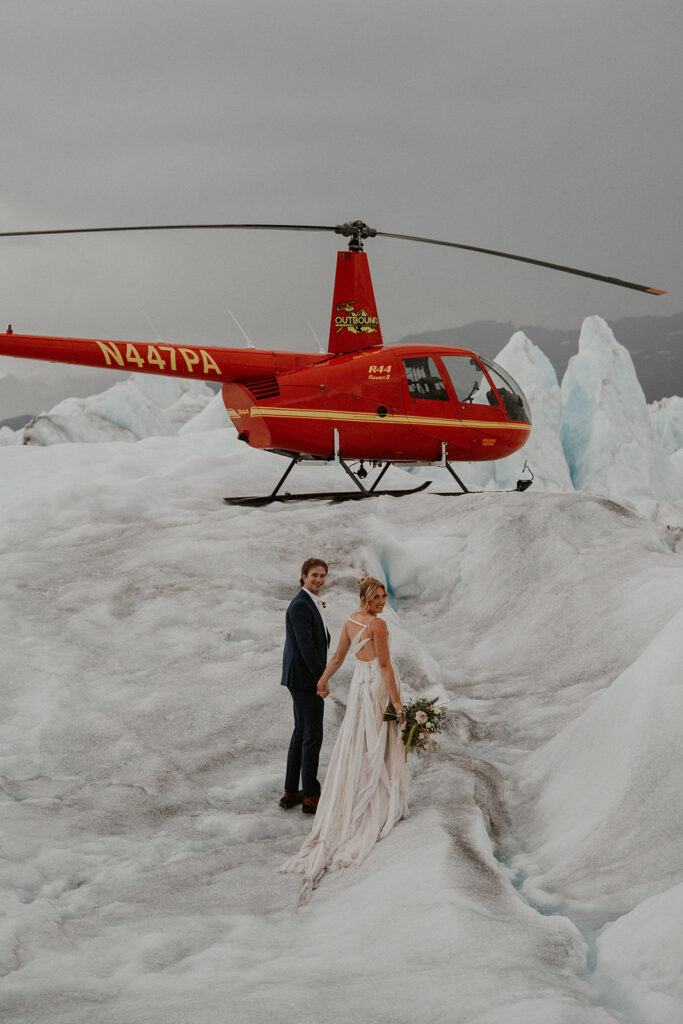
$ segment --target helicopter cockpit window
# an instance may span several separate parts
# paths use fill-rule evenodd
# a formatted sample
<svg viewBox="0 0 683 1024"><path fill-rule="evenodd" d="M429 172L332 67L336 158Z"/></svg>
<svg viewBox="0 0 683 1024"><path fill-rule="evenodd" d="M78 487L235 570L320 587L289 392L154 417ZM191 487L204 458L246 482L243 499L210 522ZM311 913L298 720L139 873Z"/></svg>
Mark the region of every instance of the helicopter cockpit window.
<svg viewBox="0 0 683 1024"><path fill-rule="evenodd" d="M477 360L469 356L446 356L442 357L446 368L459 401L464 404L499 406L498 400L487 378Z"/></svg>
<svg viewBox="0 0 683 1024"><path fill-rule="evenodd" d="M511 421L531 423L530 411L525 397L520 387L504 369L492 361L482 357L482 361L495 385Z"/></svg>
<svg viewBox="0 0 683 1024"><path fill-rule="evenodd" d="M428 356L421 356L403 359L403 363L407 379L410 396L416 399L424 399L442 401L448 401L448 396L445 385L434 360Z"/></svg>

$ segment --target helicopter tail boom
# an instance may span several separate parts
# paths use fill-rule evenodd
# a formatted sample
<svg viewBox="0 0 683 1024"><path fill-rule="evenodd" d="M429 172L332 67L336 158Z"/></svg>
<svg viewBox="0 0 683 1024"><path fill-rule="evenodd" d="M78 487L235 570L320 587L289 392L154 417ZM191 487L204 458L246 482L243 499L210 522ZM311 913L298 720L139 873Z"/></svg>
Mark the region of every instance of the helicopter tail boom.
<svg viewBox="0 0 683 1024"><path fill-rule="evenodd" d="M327 356L290 352L175 345L159 343L134 342L15 334L10 330L0 336L0 355L100 368L226 383L263 375L282 373L314 364Z"/></svg>

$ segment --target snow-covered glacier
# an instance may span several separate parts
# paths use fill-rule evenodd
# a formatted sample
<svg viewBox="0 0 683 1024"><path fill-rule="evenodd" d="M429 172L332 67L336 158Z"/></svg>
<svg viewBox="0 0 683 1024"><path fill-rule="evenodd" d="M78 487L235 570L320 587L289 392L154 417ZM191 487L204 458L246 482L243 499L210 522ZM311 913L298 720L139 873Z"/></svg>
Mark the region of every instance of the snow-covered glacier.
<svg viewBox="0 0 683 1024"><path fill-rule="evenodd" d="M575 488L609 495L642 498L654 497L667 501L683 498L683 482L676 467L669 458L653 426L646 402L628 351L618 343L605 321L598 317L589 317L584 322L580 336L578 354L571 359L562 382L563 408L562 441Z"/></svg>
<svg viewBox="0 0 683 1024"><path fill-rule="evenodd" d="M651 418L656 432L662 442L664 449L668 454L672 454L683 447L683 397L673 396L653 402L649 407ZM680 387L683 391L683 381Z"/></svg>
<svg viewBox="0 0 683 1024"><path fill-rule="evenodd" d="M683 567L675 520L662 524L609 497L562 489L448 498L429 493L340 505L298 503L252 510L225 506L221 495L266 490L281 475L281 458L240 445L232 428L199 430L193 416L178 433L139 441L6 446L0 449L0 569L3 581L0 608L0 794L4 818L0 883L0 1011L9 1024L169 1023L197 1019L203 1024L358 1020L466 1024L671 1024L683 1017L683 942L679 925L683 879L680 761ZM278 807L292 708L279 682L285 608L297 587L299 565L312 552L330 562L326 615L335 640L355 605L359 576L381 575L391 595L387 616L398 669L408 693L436 695L450 706L450 725L439 750L412 765L412 814L361 865L325 879L308 907L297 913L298 880L276 870L299 845L310 822ZM350 669L339 672L326 712L325 766L343 714ZM543 374L544 364L520 337L509 354ZM316 490L328 468L299 466L301 486ZM220 423L220 399L209 401L199 415L208 429Z"/></svg>
<svg viewBox="0 0 683 1024"><path fill-rule="evenodd" d="M34 418L21 432L23 443L46 445L57 443L83 441L87 442L112 440L133 441L152 435L174 435L189 420L201 413L216 394L205 382L132 374L129 378L115 384L102 393L85 398L70 398L63 400L48 412Z"/></svg>

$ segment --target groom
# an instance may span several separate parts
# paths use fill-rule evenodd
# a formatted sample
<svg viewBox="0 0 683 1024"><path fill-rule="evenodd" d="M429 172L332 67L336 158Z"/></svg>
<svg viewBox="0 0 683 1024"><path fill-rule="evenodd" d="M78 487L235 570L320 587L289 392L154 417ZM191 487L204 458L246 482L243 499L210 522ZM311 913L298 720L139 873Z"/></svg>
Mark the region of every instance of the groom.
<svg viewBox="0 0 683 1024"><path fill-rule="evenodd" d="M309 558L303 563L300 581L301 589L289 604L286 614L286 637L283 655L282 685L287 686L293 701L294 727L288 752L284 794L278 805L287 810L301 802L303 813L315 814L320 794L320 784L317 778L319 755L323 737L324 699L316 693L317 681L325 670L330 637L324 618L324 605L319 596L326 582L328 566L321 558Z"/></svg>

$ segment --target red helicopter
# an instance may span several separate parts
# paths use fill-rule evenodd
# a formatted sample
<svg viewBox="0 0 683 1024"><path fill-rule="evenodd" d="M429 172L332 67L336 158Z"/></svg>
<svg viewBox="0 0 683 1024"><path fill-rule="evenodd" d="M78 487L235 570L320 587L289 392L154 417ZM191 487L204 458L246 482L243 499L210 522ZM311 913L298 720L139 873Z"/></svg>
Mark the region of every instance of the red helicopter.
<svg viewBox="0 0 683 1024"><path fill-rule="evenodd" d="M0 232L0 237L149 230L212 229L331 231L349 238L348 251L338 252L327 353L274 351L26 335L7 330L0 338L0 355L219 382L226 409L242 440L250 446L275 452L291 459L285 473L268 496L224 499L232 503L255 505L302 498L357 499L374 495L411 493L429 486L430 480L403 490L378 490L378 484L391 464L438 465L447 468L464 493L468 492L450 462L499 460L523 447L532 429L529 407L521 388L501 366L471 351L447 346L404 345L384 347L367 259L363 246L364 239L379 236L446 246L520 261L658 295L666 292L622 280L498 251L422 237L378 231L357 220L334 226L235 224L168 225ZM339 463L356 485L355 491L308 494L279 493L291 469L304 458ZM372 485L366 487L366 461L379 470ZM525 490L532 480L519 480L517 489ZM349 463L361 463L355 472Z"/></svg>

